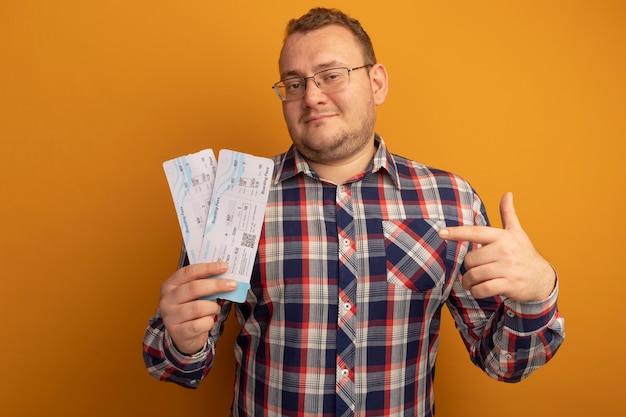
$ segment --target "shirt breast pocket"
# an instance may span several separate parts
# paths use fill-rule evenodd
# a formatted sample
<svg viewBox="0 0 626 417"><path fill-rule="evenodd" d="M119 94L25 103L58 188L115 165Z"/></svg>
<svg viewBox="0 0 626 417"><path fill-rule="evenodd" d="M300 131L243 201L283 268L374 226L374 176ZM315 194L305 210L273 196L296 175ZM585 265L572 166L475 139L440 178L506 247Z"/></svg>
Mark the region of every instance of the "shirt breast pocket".
<svg viewBox="0 0 626 417"><path fill-rule="evenodd" d="M383 220L382 224L385 241L387 280L389 283L423 293L443 284L446 276L446 242L439 237L437 233L439 229L445 226L445 222L441 221L425 219L407 219L405 220Z"/></svg>

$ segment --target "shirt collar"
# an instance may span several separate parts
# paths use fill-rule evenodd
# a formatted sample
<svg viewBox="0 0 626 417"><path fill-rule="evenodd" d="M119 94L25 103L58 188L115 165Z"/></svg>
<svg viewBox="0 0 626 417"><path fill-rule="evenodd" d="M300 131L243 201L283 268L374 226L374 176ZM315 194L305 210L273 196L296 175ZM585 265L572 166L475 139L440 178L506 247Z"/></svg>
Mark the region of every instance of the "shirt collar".
<svg viewBox="0 0 626 417"><path fill-rule="evenodd" d="M277 166L277 171L274 182L275 185L301 173L319 181L319 176L314 172L304 158L297 150L293 144L287 152L278 157ZM395 161L392 155L388 150L382 137L376 134L375 139L377 150L369 166L365 172L365 175L377 172L382 168L387 173L398 189L400 188L400 183L397 169Z"/></svg>

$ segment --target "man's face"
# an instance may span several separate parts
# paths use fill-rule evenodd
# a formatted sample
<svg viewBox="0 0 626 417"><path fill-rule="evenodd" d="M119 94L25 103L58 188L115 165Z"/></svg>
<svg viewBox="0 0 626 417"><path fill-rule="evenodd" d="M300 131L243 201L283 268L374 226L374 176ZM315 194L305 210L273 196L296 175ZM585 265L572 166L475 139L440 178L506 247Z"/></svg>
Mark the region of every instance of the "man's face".
<svg viewBox="0 0 626 417"><path fill-rule="evenodd" d="M311 80L307 80L306 91L303 98L296 100L283 102L284 117L293 142L300 153L311 161L323 163L341 163L366 146L373 146L374 126L376 113L375 106L382 103L374 91L376 87L368 74L369 67L353 71L350 75L350 82L343 90L329 94L323 92ZM279 67L281 79L293 76L308 77L321 70L340 67L353 68L372 63L364 61L362 50L355 37L345 28L335 25L331 25L304 34L296 33L289 36L284 43L279 62Z"/></svg>

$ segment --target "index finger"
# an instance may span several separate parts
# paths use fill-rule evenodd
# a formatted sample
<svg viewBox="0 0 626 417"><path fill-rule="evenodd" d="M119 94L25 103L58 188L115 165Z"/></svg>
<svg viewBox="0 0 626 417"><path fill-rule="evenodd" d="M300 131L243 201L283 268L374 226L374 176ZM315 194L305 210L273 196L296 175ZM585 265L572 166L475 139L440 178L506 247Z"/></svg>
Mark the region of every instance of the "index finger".
<svg viewBox="0 0 626 417"><path fill-rule="evenodd" d="M174 286L179 286L184 284L201 278L205 278L221 274L227 271L228 265L223 262L213 262L209 263L203 263L193 264L183 267L173 274L169 281L170 284Z"/></svg>
<svg viewBox="0 0 626 417"><path fill-rule="evenodd" d="M440 229L438 232L439 237L445 240L460 241L465 241L485 245L495 242L499 237L502 231L501 229L494 228L486 226L457 226L455 227L448 227Z"/></svg>

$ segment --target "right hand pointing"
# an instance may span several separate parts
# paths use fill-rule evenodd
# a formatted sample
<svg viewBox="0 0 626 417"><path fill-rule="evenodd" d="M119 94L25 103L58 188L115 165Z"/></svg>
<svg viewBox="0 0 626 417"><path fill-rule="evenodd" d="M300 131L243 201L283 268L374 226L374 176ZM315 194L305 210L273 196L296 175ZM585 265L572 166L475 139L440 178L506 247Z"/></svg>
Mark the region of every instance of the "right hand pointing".
<svg viewBox="0 0 626 417"><path fill-rule="evenodd" d="M215 324L215 318L220 311L220 307L215 300L204 300L199 298L234 290L237 285L236 281L228 279L204 279L213 276L219 275L227 271L227 264L219 262L189 265L179 269L161 285L160 310L164 325L178 350L184 354L191 355L201 350L207 341L209 332Z"/></svg>

